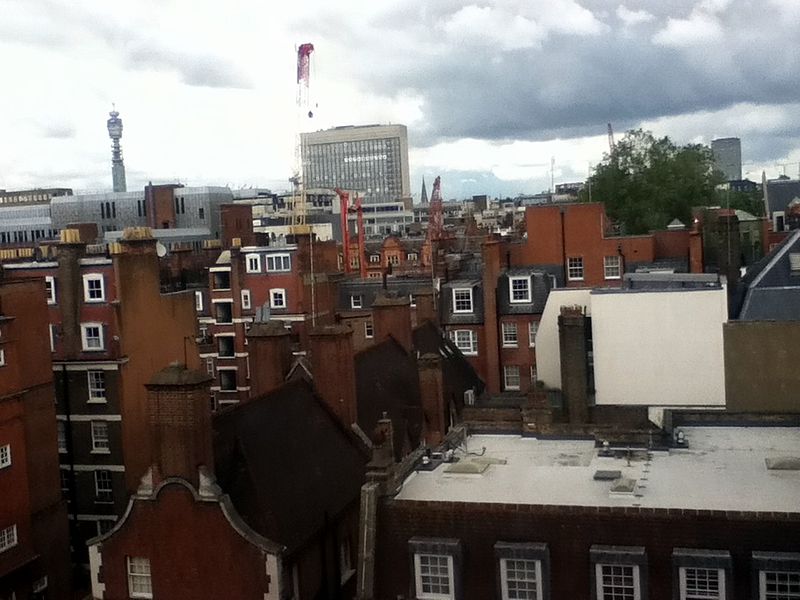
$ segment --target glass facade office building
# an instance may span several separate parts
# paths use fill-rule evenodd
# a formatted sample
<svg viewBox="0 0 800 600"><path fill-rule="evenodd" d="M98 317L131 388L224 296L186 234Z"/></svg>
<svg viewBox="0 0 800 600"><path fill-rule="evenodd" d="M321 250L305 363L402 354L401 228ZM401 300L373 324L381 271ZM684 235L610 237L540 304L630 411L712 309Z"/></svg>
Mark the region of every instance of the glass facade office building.
<svg viewBox="0 0 800 600"><path fill-rule="evenodd" d="M301 134L304 187L308 189L337 187L358 192L366 203L392 202L410 197L407 130L404 125L373 125L369 126L348 126L310 133Z"/></svg>

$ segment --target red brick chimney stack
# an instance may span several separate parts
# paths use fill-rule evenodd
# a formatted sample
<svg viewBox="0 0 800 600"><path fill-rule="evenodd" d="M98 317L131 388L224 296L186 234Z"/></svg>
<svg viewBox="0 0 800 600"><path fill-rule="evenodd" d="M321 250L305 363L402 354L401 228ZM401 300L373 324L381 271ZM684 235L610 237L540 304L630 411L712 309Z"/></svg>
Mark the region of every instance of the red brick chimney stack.
<svg viewBox="0 0 800 600"><path fill-rule="evenodd" d="M586 335L587 319L581 307L573 306L563 306L558 317L562 386L562 392L564 396L570 424L584 424L589 422L588 372L586 342Z"/></svg>
<svg viewBox="0 0 800 600"><path fill-rule="evenodd" d="M372 310L375 341L380 342L390 336L400 343L407 352L411 351L413 347L410 302L408 296L385 293L378 296L373 303Z"/></svg>
<svg viewBox="0 0 800 600"><path fill-rule="evenodd" d="M213 474L214 465L211 424L210 395L209 389L211 378L205 373L188 369L182 364L173 364L155 374L147 385L147 405L151 439L153 486L169 477L180 477L190 482L196 489L200 488L198 469L203 465L209 474Z"/></svg>
<svg viewBox="0 0 800 600"><path fill-rule="evenodd" d="M61 330L64 353L66 358L71 359L79 358L81 351L80 312L83 295L80 265L78 261L85 256L86 246L78 229L64 229L61 233L61 239L57 249L58 272L57 277L59 289L58 294L62 318Z"/></svg>
<svg viewBox="0 0 800 600"><path fill-rule="evenodd" d="M352 336L352 329L344 325L328 325L313 328L309 334L312 370L314 385L319 396L347 428L357 421L357 408L354 351Z"/></svg>
<svg viewBox="0 0 800 600"><path fill-rule="evenodd" d="M438 323L438 313L436 305L436 301L435 290L431 287L417 289L414 293L416 302L416 324L420 325L427 321Z"/></svg>
<svg viewBox="0 0 800 600"><path fill-rule="evenodd" d="M495 240L489 240L484 243L482 248L483 266L483 276L482 280L485 322L484 328L485 348L492 349L487 351L486 385L489 393L496 394L501 392L500 376L499 352L493 350L499 348L496 296L497 283L500 272L500 244Z"/></svg>
<svg viewBox="0 0 800 600"><path fill-rule="evenodd" d="M418 360L421 398L424 417L425 428L424 432L427 445L433 447L439 445L445 437L448 422L446 413L448 408L444 393L441 357L437 354L428 353L421 356Z"/></svg>
<svg viewBox="0 0 800 600"><path fill-rule="evenodd" d="M280 322L276 321L256 322L250 329L247 334L250 362L250 377L251 397L257 397L265 394L283 385L286 375L291 367L292 356L291 347L291 332Z"/></svg>

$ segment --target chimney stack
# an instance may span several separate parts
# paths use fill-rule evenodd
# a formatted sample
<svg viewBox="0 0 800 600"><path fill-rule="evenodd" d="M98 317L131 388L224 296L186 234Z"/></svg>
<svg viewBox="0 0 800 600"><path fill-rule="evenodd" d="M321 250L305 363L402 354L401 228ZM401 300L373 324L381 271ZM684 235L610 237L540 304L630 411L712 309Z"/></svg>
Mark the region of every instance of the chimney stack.
<svg viewBox="0 0 800 600"><path fill-rule="evenodd" d="M250 397L257 397L265 394L281 386L285 381L285 377L291 367L292 354L290 345L291 341L291 333L280 321L269 321L265 322L256 322L247 333L250 362Z"/></svg>
<svg viewBox="0 0 800 600"><path fill-rule="evenodd" d="M204 466L207 472L213 474L214 463L212 441L210 401L210 377L202 372L188 369L182 364L175 363L155 374L146 386L147 392L147 402L152 454L152 473L154 486L168 477L180 477L190 482L196 489L200 489L199 467Z"/></svg>
<svg viewBox="0 0 800 600"><path fill-rule="evenodd" d="M416 303L416 326L422 325L425 321L431 321L438 324L438 314L436 306L436 297L434 287L419 288L414 292Z"/></svg>
<svg viewBox="0 0 800 600"><path fill-rule="evenodd" d="M391 336L409 353L413 348L410 301L407 295L398 295L385 292L377 296L372 306L373 321L375 340L379 342Z"/></svg>
<svg viewBox="0 0 800 600"><path fill-rule="evenodd" d="M561 366L562 392L565 397L569 420L570 424L585 424L589 421L588 400L588 370L586 338L587 319L581 307L573 306L562 306L558 320Z"/></svg>
<svg viewBox="0 0 800 600"><path fill-rule="evenodd" d="M443 440L446 435L448 422L447 413L449 409L448 404L444 396L444 390L441 357L437 354L429 353L421 356L418 360L421 399L425 428L424 432L427 445L431 447L438 446Z"/></svg>
<svg viewBox="0 0 800 600"><path fill-rule="evenodd" d="M344 325L327 325L314 328L309 333L311 354L312 373L317 394L348 429L357 421L357 407L354 351L352 337L352 329Z"/></svg>
<svg viewBox="0 0 800 600"><path fill-rule="evenodd" d="M79 261L85 256L86 246L82 241L80 231L76 229L63 229L61 233L61 240L57 248L58 273L57 279L59 303L62 316L61 332L63 349L66 358L71 359L78 358L82 350L80 327L80 314L83 296L81 273Z"/></svg>
<svg viewBox="0 0 800 600"><path fill-rule="evenodd" d="M484 313L484 344L486 348L493 349L499 348L496 291L498 279L500 272L500 244L495 240L487 240L482 247L483 269L482 287L483 291ZM496 394L501 392L499 352L491 350L487 352L486 381L487 390L491 394Z"/></svg>

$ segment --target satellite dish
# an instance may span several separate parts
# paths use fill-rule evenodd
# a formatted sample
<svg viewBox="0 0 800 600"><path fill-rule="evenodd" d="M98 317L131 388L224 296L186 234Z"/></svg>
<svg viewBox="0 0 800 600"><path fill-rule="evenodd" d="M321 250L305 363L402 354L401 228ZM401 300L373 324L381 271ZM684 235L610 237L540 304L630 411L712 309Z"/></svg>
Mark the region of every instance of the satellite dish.
<svg viewBox="0 0 800 600"><path fill-rule="evenodd" d="M167 253L167 248L161 242L157 242L156 247L157 256L160 257L164 257Z"/></svg>

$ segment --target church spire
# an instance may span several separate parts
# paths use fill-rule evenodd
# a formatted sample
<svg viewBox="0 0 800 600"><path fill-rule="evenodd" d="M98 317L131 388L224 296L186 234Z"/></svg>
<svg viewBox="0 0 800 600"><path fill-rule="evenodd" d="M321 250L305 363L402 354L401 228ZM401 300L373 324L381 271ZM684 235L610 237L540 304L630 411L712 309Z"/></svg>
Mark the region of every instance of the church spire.
<svg viewBox="0 0 800 600"><path fill-rule="evenodd" d="M422 180L421 199L421 203L424 204L428 204L429 201L425 183L424 176L423 176Z"/></svg>

